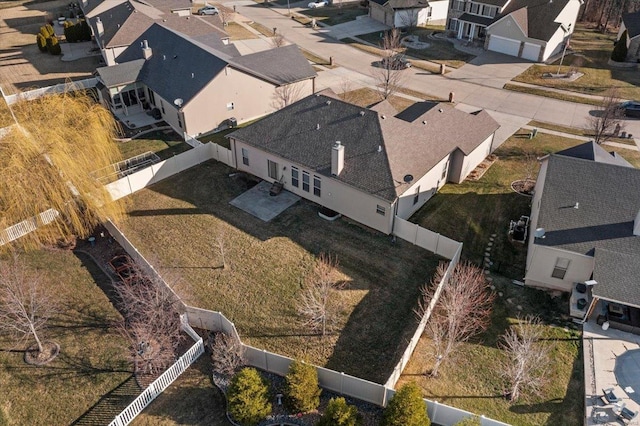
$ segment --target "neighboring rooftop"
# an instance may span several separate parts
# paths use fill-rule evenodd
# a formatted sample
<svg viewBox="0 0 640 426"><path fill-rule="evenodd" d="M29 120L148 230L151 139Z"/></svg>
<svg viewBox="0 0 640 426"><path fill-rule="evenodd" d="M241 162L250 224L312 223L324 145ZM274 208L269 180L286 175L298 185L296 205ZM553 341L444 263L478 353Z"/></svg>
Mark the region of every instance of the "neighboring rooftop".
<svg viewBox="0 0 640 426"><path fill-rule="evenodd" d="M506 6L501 14L496 18L495 23L510 14L524 32L525 36L539 40L548 41L556 32L560 25L556 20L570 0L511 0Z"/></svg>
<svg viewBox="0 0 640 426"><path fill-rule="evenodd" d="M555 154L593 161L617 165L627 167L634 167L630 163L621 156L614 152L608 152L598 144L592 141L584 143L558 152Z"/></svg>
<svg viewBox="0 0 640 426"><path fill-rule="evenodd" d="M592 255L601 249L640 257L640 237L633 235L634 220L640 209L640 170L630 167L553 154L548 157L547 170L540 205L539 217L537 226L545 229L544 238L536 238L536 244L554 247L587 255Z"/></svg>
<svg viewBox="0 0 640 426"><path fill-rule="evenodd" d="M421 103L411 111L399 115L387 101L368 109L356 106L323 94L317 94L305 98L251 125L233 132L229 136L301 165L326 176L331 176L331 148L335 141L340 141L345 148L344 170L335 179L391 202L409 188L410 184L404 182L404 175L423 176L449 154L458 149L466 152L474 146L478 146L500 126L485 112L475 115L462 112L444 104Z"/></svg>
<svg viewBox="0 0 640 426"><path fill-rule="evenodd" d="M632 38L640 35L640 11L636 12L622 14L622 20L628 33L628 37Z"/></svg>
<svg viewBox="0 0 640 426"><path fill-rule="evenodd" d="M613 301L623 301L624 304L636 306L640 308L640 289L638 286L638 277L640 277L640 253L631 254L621 253L599 248L595 249L595 263L593 275L594 280L598 283L592 287L592 294L597 297Z"/></svg>

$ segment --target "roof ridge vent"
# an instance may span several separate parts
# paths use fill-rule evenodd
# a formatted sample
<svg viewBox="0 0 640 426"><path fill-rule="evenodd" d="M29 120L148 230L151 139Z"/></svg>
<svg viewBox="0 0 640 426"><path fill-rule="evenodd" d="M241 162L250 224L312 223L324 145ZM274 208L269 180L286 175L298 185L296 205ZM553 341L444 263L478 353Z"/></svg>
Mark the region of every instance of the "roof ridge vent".
<svg viewBox="0 0 640 426"><path fill-rule="evenodd" d="M364 116L365 115L365 111L360 111L359 114L360 116Z"/></svg>

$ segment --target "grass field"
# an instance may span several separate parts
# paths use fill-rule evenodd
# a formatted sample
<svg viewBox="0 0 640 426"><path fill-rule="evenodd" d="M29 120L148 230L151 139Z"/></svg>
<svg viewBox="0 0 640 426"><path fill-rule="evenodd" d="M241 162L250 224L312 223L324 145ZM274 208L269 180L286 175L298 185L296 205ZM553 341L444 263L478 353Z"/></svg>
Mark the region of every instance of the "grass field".
<svg viewBox="0 0 640 426"><path fill-rule="evenodd" d="M596 30L583 24L577 24L576 29L571 39L571 48L575 54L568 54L564 59L561 72L566 72L573 68L585 75L573 82L563 81L559 79L543 79L542 74L546 72L558 73L559 60L554 64L542 66L534 65L513 80L517 81L589 94L606 96L611 90L615 90L618 97L626 99L640 99L640 75L635 68L626 69L614 68L608 65L608 61L612 52L616 34L611 33L603 34Z"/></svg>
<svg viewBox="0 0 640 426"><path fill-rule="evenodd" d="M355 20L359 16L365 15L368 13L367 8L362 7L358 3L353 4L345 4L340 7L338 6L331 5L319 8L303 10L299 12L311 18L315 18L317 22L321 22L324 24L331 26Z"/></svg>
<svg viewBox="0 0 640 426"><path fill-rule="evenodd" d="M135 194L127 221L123 225L125 233L143 253L158 259L155 263L161 270L180 274L182 278L181 293L188 303L199 307L221 311L236 324L243 339L249 344L381 383L387 379L416 326L415 309L421 285L430 280L438 259L404 241L392 244L389 237L362 227L347 220L328 222L317 217L317 205L302 200L269 223L265 223L231 206L227 203L245 191L248 184L237 177L229 177L234 170L216 162L208 162ZM340 275L346 283L345 289L339 291L334 302L341 307L335 332L323 338L303 327L295 308L305 276L312 269L313 257L323 251L338 257ZM221 268L222 262L217 242L220 238L224 241L227 268Z"/></svg>
<svg viewBox="0 0 640 426"><path fill-rule="evenodd" d="M72 252L42 250L22 255L29 269L42 271L45 284L50 287L61 304L60 312L49 322L49 328L43 332L45 339L55 341L60 344L61 350L57 358L47 365L38 367L25 364L23 360L23 347L13 348L13 344L4 336L0 336L0 418L5 417L7 425L55 425L70 424L77 420L79 424L107 424L141 391L135 384L131 386L132 367L126 359L126 343L111 325L120 318L118 313L98 286L108 279L94 264L82 255L75 256ZM90 409L99 406L99 411Z"/></svg>
<svg viewBox="0 0 640 426"><path fill-rule="evenodd" d="M150 151L158 155L163 160L167 159L182 152L189 150L192 147L186 143L180 138L178 134L173 131L156 131L144 135L141 137L125 142L116 142L124 160Z"/></svg>

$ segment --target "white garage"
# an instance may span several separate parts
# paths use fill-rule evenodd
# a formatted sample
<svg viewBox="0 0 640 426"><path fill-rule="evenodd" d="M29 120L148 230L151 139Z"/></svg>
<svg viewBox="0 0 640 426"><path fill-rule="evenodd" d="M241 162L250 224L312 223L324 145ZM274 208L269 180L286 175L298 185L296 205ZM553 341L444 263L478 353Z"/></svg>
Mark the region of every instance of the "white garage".
<svg viewBox="0 0 640 426"><path fill-rule="evenodd" d="M537 62L539 58L539 55L541 46L537 44L534 44L525 42L521 57L528 60Z"/></svg>
<svg viewBox="0 0 640 426"><path fill-rule="evenodd" d="M512 56L518 56L519 51L520 47L520 41L494 35L491 35L489 41L488 50L506 54Z"/></svg>

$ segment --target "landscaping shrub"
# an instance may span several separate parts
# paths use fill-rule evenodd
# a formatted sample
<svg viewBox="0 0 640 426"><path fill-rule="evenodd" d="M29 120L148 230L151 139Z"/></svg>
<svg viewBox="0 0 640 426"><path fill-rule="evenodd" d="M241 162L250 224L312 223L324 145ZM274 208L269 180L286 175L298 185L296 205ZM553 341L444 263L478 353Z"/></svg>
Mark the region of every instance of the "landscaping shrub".
<svg viewBox="0 0 640 426"><path fill-rule="evenodd" d="M73 43L78 41L78 37L77 33L78 33L76 25L70 21L65 21L63 25L64 30L64 34L67 42Z"/></svg>
<svg viewBox="0 0 640 426"><path fill-rule="evenodd" d="M47 39L47 49L51 55L60 55L61 53L61 48L58 41L57 37L53 36Z"/></svg>
<svg viewBox="0 0 640 426"><path fill-rule="evenodd" d="M92 33L90 28L86 20L82 19L79 23L80 29L80 34L79 36L81 40L86 41L90 41L92 37Z"/></svg>
<svg viewBox="0 0 640 426"><path fill-rule="evenodd" d="M38 33L37 36L37 45L40 51L43 52L47 52L47 39L41 34L43 33Z"/></svg>
<svg viewBox="0 0 640 426"><path fill-rule="evenodd" d="M477 416L469 416L455 423L454 426L481 426L481 421L479 417Z"/></svg>
<svg viewBox="0 0 640 426"><path fill-rule="evenodd" d="M615 44L611 57L612 60L618 62L624 62L626 59L628 49L626 44L627 38L627 29L622 34L620 38Z"/></svg>
<svg viewBox="0 0 640 426"><path fill-rule="evenodd" d="M297 361L293 361L289 367L289 370L285 378L285 391L287 404L292 411L297 412L308 412L314 410L319 406L321 390L318 385L318 378L317 371L314 366Z"/></svg>
<svg viewBox="0 0 640 426"><path fill-rule="evenodd" d="M420 389L413 381L403 386L398 390L385 409L383 415L382 426L430 426L430 421L426 410L426 406L421 394Z"/></svg>
<svg viewBox="0 0 640 426"><path fill-rule="evenodd" d="M244 368L233 377L229 386L227 394L228 404L228 411L235 420L243 425L250 426L255 425L271 413L271 404L269 401L269 396L268 385L257 370L253 368Z"/></svg>
<svg viewBox="0 0 640 426"><path fill-rule="evenodd" d="M40 33L46 38L44 39L54 36L55 33L54 32L52 25L48 24L47 25L40 27Z"/></svg>
<svg viewBox="0 0 640 426"><path fill-rule="evenodd" d="M336 398L331 398L320 421L315 426L357 426L361 425L362 421L356 407L352 405L348 405L343 397Z"/></svg>

